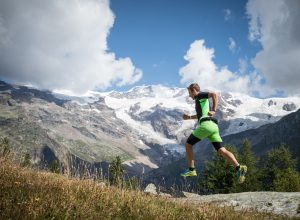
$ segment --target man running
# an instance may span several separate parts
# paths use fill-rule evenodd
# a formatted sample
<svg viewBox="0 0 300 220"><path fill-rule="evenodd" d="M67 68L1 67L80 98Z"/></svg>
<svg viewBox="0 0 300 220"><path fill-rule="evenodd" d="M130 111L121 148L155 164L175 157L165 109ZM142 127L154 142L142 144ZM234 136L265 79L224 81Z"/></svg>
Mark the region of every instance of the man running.
<svg viewBox="0 0 300 220"><path fill-rule="evenodd" d="M200 87L196 82L187 87L190 96L195 102L196 115L190 116L186 114L183 114L183 119L186 120L193 119L197 119L198 123L197 127L188 138L185 145L188 164L189 169L180 175L184 177L197 176L196 170L195 168L193 151L192 147L198 142L207 137L213 145L215 149L218 153L220 155L230 162L235 168L237 173L238 182L243 183L245 179L245 175L247 171L247 166L243 165L239 165L234 155L229 151L225 149L222 145L222 140L220 136L217 121L216 119L212 117L215 113L218 102L217 95L212 92L200 92ZM211 111L209 103L209 98L212 98L213 104Z"/></svg>

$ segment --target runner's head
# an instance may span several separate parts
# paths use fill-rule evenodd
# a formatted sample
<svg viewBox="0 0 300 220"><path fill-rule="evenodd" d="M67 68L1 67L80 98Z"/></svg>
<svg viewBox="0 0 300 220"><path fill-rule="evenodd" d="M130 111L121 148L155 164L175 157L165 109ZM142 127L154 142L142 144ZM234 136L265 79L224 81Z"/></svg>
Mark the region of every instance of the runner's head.
<svg viewBox="0 0 300 220"><path fill-rule="evenodd" d="M189 94L189 96L193 99L194 99L196 95L200 92L200 87L197 83L193 83L191 84L187 87Z"/></svg>

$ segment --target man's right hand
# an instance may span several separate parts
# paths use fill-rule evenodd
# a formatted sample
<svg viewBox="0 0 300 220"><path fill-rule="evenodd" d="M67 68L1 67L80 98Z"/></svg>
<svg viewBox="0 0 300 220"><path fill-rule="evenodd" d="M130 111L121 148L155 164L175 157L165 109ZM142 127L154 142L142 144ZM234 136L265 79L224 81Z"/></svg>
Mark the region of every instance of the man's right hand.
<svg viewBox="0 0 300 220"><path fill-rule="evenodd" d="M187 120L192 118L188 115L184 113L183 116L183 120Z"/></svg>

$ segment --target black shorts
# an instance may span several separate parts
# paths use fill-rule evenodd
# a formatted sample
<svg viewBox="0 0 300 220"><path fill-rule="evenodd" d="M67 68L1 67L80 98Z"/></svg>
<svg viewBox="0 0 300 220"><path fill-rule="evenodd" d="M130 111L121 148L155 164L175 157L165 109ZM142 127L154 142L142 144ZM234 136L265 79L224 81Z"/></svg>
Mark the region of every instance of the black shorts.
<svg viewBox="0 0 300 220"><path fill-rule="evenodd" d="M187 143L191 145L194 145L200 141L202 140L198 138L192 134L188 137L188 138L186 142ZM212 142L213 145L216 151L218 151L222 146L222 142Z"/></svg>

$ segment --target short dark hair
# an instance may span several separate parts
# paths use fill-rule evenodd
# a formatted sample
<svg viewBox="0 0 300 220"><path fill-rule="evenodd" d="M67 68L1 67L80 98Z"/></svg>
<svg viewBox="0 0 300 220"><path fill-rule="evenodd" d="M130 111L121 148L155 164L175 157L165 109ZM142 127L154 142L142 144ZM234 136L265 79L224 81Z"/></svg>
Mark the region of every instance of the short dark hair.
<svg viewBox="0 0 300 220"><path fill-rule="evenodd" d="M191 89L195 89L198 93L200 91L200 87L197 83L193 83L191 84L186 88L190 90Z"/></svg>

